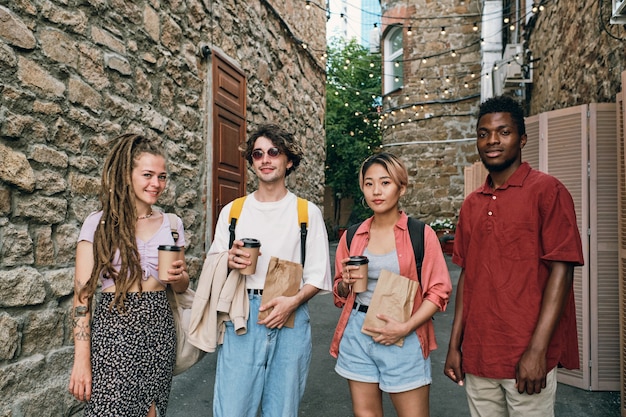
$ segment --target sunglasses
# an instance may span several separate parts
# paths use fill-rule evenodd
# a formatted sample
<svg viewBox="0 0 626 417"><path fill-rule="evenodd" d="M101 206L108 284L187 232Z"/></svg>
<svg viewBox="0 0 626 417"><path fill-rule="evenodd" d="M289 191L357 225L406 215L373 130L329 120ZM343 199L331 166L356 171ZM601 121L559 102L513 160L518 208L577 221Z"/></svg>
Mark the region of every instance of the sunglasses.
<svg viewBox="0 0 626 417"><path fill-rule="evenodd" d="M276 147L270 147L266 152L264 151L260 149L256 149L252 151L251 155L254 160L261 160L267 151L267 155L272 158L274 158L278 157L281 153L280 149Z"/></svg>

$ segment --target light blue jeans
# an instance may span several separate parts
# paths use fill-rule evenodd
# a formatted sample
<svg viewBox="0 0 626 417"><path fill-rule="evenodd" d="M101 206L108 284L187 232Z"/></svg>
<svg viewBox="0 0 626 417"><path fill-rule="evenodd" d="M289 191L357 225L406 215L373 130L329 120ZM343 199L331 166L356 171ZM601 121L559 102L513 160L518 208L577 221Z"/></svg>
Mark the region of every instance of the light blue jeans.
<svg viewBox="0 0 626 417"><path fill-rule="evenodd" d="M223 346L219 347L214 391L213 410L214 417L256 417L260 405L263 417L273 417L298 416L298 408L304 392L311 356L311 334L309 310L306 303L297 308L294 328L270 329L257 323L257 319L261 296L250 294L250 315L248 321L247 333L239 336L235 334L231 322L227 323Z"/></svg>

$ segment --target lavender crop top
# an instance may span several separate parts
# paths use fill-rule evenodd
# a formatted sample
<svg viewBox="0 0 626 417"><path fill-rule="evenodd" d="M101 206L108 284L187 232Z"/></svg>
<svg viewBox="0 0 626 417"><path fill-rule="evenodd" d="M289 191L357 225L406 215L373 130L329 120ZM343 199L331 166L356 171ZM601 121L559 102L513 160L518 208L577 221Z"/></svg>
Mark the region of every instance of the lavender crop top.
<svg viewBox="0 0 626 417"><path fill-rule="evenodd" d="M174 242L171 232L169 217L163 213L163 221L158 231L147 241L143 241L137 237L137 245L140 257L141 266L143 271L142 279L145 281L151 276L158 280L158 274L156 268L158 264L158 245L172 245L185 246L185 242L184 227L180 218L176 215L177 223L176 227L179 236L178 241ZM99 223L102 216L102 211L90 213L83 223L77 242L86 241L93 243L95 231ZM114 280L110 278L105 278L101 276L102 290L114 286ZM114 256L113 265L118 271L121 266L121 262L118 251Z"/></svg>

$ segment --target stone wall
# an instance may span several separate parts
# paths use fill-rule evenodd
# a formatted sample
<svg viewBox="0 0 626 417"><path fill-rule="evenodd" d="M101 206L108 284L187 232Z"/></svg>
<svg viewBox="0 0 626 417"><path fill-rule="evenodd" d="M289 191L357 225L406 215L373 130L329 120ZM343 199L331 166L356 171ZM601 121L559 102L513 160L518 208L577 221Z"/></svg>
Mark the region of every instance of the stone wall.
<svg viewBox="0 0 626 417"><path fill-rule="evenodd" d="M409 171L410 180L407 194L400 203L409 214L428 221L444 217L456 217L463 201L464 185L464 168L477 160L475 148L475 118L480 98L480 69L481 63L480 32L474 30L474 24L480 21L478 0L433 2L428 0L404 1L393 0L381 2L383 10L383 33L390 24L404 24L404 80L402 89L391 93L383 98L383 142L386 150L401 156ZM445 34L441 34L441 28L445 28ZM408 34L409 24L412 33Z"/></svg>
<svg viewBox="0 0 626 417"><path fill-rule="evenodd" d="M389 0L381 2L383 10L383 31L391 23L412 24L412 35L408 36L405 28L404 74L405 80L403 89L389 94L383 101L383 142L387 150L400 154L411 171L410 189L404 200L405 209L411 214L427 220L437 217L455 217L463 199L463 168L478 160L473 142L458 140L474 138L475 115L480 101L480 83L489 81L480 77L481 53L479 42L481 32L472 30L474 22L480 24L479 7L481 2L476 0L435 2L428 0L401 1ZM614 102L616 94L621 90L620 75L626 65L624 25L609 25L611 1L600 2L555 0L544 3L544 9L536 13L522 29L524 47L532 52L533 82L527 86L525 104L528 115L594 102ZM461 74L448 94L441 94L446 85L445 78L452 74ZM473 45L454 56L445 52L460 45ZM440 27L446 27L446 36L441 36ZM423 56L435 56L423 61ZM459 87L466 82L468 87Z"/></svg>
<svg viewBox="0 0 626 417"><path fill-rule="evenodd" d="M204 231L207 227L206 180L211 171L206 155L211 147L207 113L211 105L204 102L208 65L198 51L202 43L221 50L240 66L247 76L247 122L250 130L259 122L274 121L294 131L306 149L306 159L289 183L296 191L321 205L322 198L324 149L324 72L322 56L325 39L325 12L317 6L305 11L301 1L117 0L0 0L0 341L0 416L73 416L81 406L66 392L73 356L70 316L76 239L82 222L89 212L97 209L100 168L112 138L124 132L137 132L161 138L169 154L170 181L159 206L182 216L186 230L188 263L192 277L197 277L205 250Z"/></svg>
<svg viewBox="0 0 626 417"><path fill-rule="evenodd" d="M611 1L594 2L581 0L556 0L545 3L544 10L539 12L531 21L527 30L526 45L536 61L533 66L533 82L529 94L529 114L534 115L542 112L595 102L615 102L615 96L621 89L620 75L626 65L626 51L624 47L626 36L623 25L609 25Z"/></svg>

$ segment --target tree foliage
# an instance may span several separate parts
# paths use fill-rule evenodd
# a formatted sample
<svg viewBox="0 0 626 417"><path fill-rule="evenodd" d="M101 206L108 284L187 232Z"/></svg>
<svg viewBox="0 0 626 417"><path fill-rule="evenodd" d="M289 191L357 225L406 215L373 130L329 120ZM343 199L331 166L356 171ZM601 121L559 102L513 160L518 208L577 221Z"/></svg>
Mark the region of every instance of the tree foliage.
<svg viewBox="0 0 626 417"><path fill-rule="evenodd" d="M333 40L328 47L326 97L326 185L332 188L337 199L351 197L358 201L361 195L358 180L358 172L361 162L373 153L380 150L381 142L381 133L378 125L381 87L381 62L380 55L372 55L354 39L350 41Z"/></svg>

